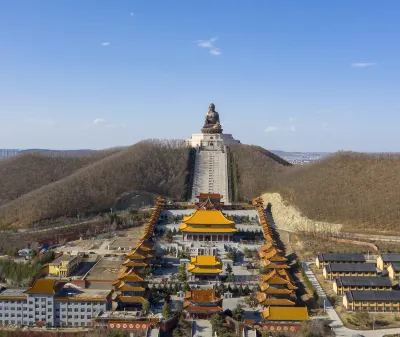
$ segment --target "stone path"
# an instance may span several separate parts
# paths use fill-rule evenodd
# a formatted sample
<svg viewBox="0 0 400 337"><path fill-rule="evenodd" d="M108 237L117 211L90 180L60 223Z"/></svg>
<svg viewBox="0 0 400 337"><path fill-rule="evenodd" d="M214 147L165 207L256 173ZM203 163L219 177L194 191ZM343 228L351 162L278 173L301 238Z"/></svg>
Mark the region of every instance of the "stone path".
<svg viewBox="0 0 400 337"><path fill-rule="evenodd" d="M194 323L194 332L193 337L212 337L212 328L211 323L207 320L195 320Z"/></svg>
<svg viewBox="0 0 400 337"><path fill-rule="evenodd" d="M319 297L325 302L326 313L327 313L331 322L330 326L332 327L336 336L350 337L360 335L366 337L382 337L391 334L400 334L400 328L387 329L373 330L353 330L345 327L342 322L339 316L330 302L323 289L319 283L313 271L309 267L310 263L303 263L303 267L308 278L315 288L317 292Z"/></svg>

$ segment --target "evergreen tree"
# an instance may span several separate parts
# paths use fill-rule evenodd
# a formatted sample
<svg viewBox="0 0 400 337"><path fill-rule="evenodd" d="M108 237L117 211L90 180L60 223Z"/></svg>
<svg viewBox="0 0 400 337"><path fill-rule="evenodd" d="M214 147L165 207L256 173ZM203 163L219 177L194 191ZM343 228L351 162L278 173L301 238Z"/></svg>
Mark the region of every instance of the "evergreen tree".
<svg viewBox="0 0 400 337"><path fill-rule="evenodd" d="M150 309L150 304L148 300L145 300L142 304L142 311L145 315L149 313Z"/></svg>
<svg viewBox="0 0 400 337"><path fill-rule="evenodd" d="M232 311L232 316L235 320L240 321L243 319L244 313L245 311L243 305L242 306L239 302L234 309Z"/></svg>
<svg viewBox="0 0 400 337"><path fill-rule="evenodd" d="M162 308L162 314L163 318L167 319L171 317L172 313L172 311L170 305L166 302L165 302Z"/></svg>
<svg viewBox="0 0 400 337"><path fill-rule="evenodd" d="M178 268L178 281L181 282L185 282L188 280L187 271L186 273L186 268L185 264L180 264Z"/></svg>

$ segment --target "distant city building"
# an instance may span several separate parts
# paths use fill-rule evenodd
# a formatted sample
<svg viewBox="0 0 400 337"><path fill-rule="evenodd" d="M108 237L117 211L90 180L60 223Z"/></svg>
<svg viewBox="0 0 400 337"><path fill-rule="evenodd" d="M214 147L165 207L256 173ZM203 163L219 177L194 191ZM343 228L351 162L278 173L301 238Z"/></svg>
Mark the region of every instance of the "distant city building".
<svg viewBox="0 0 400 337"><path fill-rule="evenodd" d="M16 149L0 149L0 158L6 158L18 155L20 150Z"/></svg>

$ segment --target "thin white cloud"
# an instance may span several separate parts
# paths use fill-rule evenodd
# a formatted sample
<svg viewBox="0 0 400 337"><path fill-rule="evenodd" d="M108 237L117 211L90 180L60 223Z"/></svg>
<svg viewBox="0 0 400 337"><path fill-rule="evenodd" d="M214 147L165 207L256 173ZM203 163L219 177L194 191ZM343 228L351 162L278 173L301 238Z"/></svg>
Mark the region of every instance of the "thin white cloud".
<svg viewBox="0 0 400 337"><path fill-rule="evenodd" d="M110 46L111 43L109 42L103 42L100 44L104 47L106 47Z"/></svg>
<svg viewBox="0 0 400 337"><path fill-rule="evenodd" d="M197 40L197 44L199 47L206 48L210 48L210 49L214 48L214 44L213 44L217 39L217 37L211 37L210 39L206 40Z"/></svg>
<svg viewBox="0 0 400 337"><path fill-rule="evenodd" d="M296 132L296 130L295 126L285 127L268 126L265 130L266 133L277 132Z"/></svg>
<svg viewBox="0 0 400 337"><path fill-rule="evenodd" d="M295 117L291 117L287 120L289 120L289 122L293 122L297 119Z"/></svg>
<svg viewBox="0 0 400 337"><path fill-rule="evenodd" d="M98 124L104 123L106 120L103 118L96 118L93 122L93 124L97 125Z"/></svg>
<svg viewBox="0 0 400 337"><path fill-rule="evenodd" d="M272 126L268 126L265 130L265 132L274 132L278 130L278 127Z"/></svg>
<svg viewBox="0 0 400 337"><path fill-rule="evenodd" d="M130 16L133 17L134 15L134 13L132 12L130 12Z"/></svg>
<svg viewBox="0 0 400 337"><path fill-rule="evenodd" d="M355 62L357 63L352 63L351 65L352 67L361 68L371 67L376 65L376 63L372 62Z"/></svg>
<svg viewBox="0 0 400 337"><path fill-rule="evenodd" d="M221 55L223 53L219 50L221 49L216 48L211 50L210 49L210 54L217 56Z"/></svg>
<svg viewBox="0 0 400 337"><path fill-rule="evenodd" d="M196 42L198 46L198 47L210 49L209 52L211 55L218 56L222 54L221 50L214 45L214 43L217 39L217 37L211 37L210 39L206 40L197 40Z"/></svg>

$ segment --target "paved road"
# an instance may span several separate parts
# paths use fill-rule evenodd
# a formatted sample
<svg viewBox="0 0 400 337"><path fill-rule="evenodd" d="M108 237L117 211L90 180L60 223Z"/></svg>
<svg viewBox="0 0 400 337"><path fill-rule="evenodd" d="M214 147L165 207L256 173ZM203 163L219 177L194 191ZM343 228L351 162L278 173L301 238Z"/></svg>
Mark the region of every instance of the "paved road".
<svg viewBox="0 0 400 337"><path fill-rule="evenodd" d="M330 324L334 331L336 336L350 337L357 334L361 335L365 337L382 337L386 335L391 334L400 333L400 328L391 329L369 330L361 331L363 330L353 330L345 327L339 317L334 308L330 302L323 289L319 283L314 273L309 267L310 263L303 263L304 270L310 281L316 289L319 296L325 303L326 311L332 323Z"/></svg>
<svg viewBox="0 0 400 337"><path fill-rule="evenodd" d="M212 328L211 323L207 320L195 320L194 323L194 332L193 337L212 337Z"/></svg>

